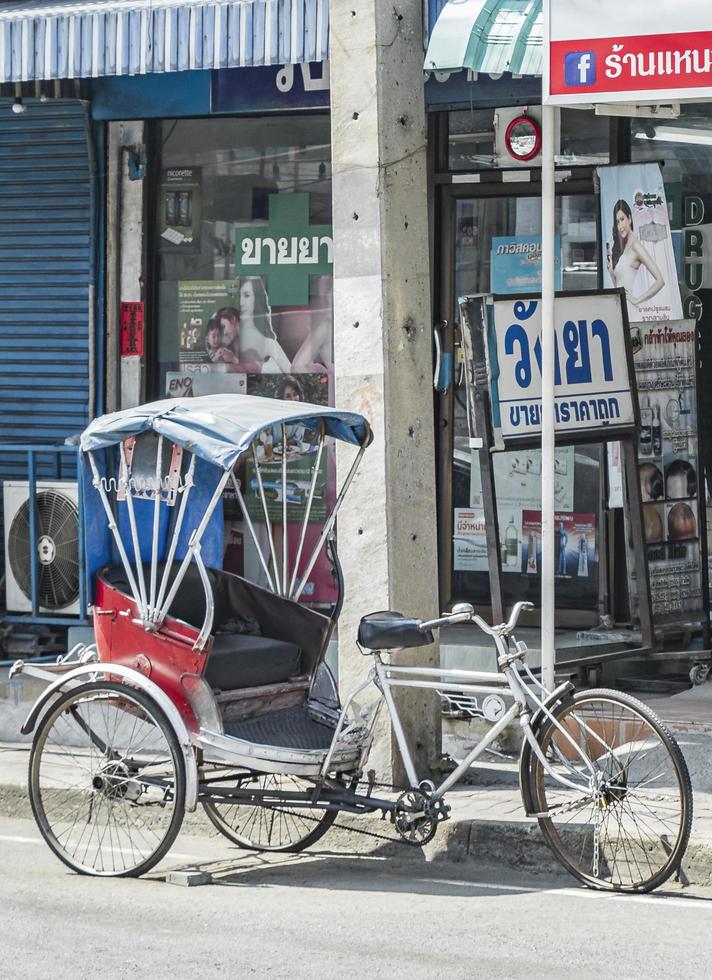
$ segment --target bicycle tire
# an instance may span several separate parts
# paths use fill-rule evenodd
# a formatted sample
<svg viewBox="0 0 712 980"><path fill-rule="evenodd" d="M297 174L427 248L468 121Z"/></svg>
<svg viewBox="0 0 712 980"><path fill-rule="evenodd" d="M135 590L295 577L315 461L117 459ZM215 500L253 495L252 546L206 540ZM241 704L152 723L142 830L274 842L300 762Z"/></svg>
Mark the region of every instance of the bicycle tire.
<svg viewBox="0 0 712 980"><path fill-rule="evenodd" d="M242 849L269 852L293 853L305 850L321 838L334 823L338 815L337 810L311 811L293 807L268 808L253 804L240 804L228 801L218 804L213 801L203 801L202 806L211 822L221 834ZM290 791L313 788L313 783L300 777L274 774L253 773L246 778L256 790L278 789L277 781L288 781ZM241 777L240 783L245 784L245 777ZM311 816L311 812L318 813L319 817Z"/></svg>
<svg viewBox="0 0 712 980"><path fill-rule="evenodd" d="M649 892L663 884L679 867L689 840L692 820L693 800L691 783L684 757L674 737L650 708L631 696L607 689L578 692L552 710L552 715L590 755L599 789L578 792L560 785L547 773L540 759L532 752L529 774L531 798L545 839L563 866L580 881L594 889L630 892ZM548 718L537 730L537 742L551 765L583 786L583 764L568 741ZM572 777L572 767L580 776Z"/></svg>
<svg viewBox="0 0 712 980"><path fill-rule="evenodd" d="M31 806L40 833L54 854L76 873L102 877L138 877L151 869L165 856L179 832L184 815L186 779L185 766L178 740L164 712L142 691L114 681L93 681L74 688L61 695L42 717L35 734L29 760L28 783ZM108 714L109 707L125 713L126 717ZM139 764L138 748L144 754L144 765ZM128 742L123 751L120 742Z"/></svg>

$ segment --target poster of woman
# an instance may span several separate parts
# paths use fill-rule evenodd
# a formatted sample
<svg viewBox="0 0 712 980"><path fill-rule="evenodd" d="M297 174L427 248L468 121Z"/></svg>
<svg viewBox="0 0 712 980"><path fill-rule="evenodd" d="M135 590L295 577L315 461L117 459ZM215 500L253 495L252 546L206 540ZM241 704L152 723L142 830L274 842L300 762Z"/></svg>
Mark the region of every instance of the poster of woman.
<svg viewBox="0 0 712 980"><path fill-rule="evenodd" d="M682 319L682 307L663 179L658 163L599 167L601 220L603 247L603 279L605 288L623 288L626 294L629 322ZM639 346L634 340L639 333L635 331L633 347L635 353Z"/></svg>

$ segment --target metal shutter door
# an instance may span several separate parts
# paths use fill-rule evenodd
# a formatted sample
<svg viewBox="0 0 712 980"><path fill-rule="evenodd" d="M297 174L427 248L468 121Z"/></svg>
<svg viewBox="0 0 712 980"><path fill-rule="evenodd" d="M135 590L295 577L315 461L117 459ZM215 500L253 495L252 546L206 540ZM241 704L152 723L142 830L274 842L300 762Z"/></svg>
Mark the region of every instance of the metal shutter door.
<svg viewBox="0 0 712 980"><path fill-rule="evenodd" d="M94 192L87 117L81 103L73 101L28 104L26 112L15 116L8 105L0 115L0 443L58 443L86 427L89 410L89 368L92 289ZM0 453L0 479L24 475L25 457Z"/></svg>

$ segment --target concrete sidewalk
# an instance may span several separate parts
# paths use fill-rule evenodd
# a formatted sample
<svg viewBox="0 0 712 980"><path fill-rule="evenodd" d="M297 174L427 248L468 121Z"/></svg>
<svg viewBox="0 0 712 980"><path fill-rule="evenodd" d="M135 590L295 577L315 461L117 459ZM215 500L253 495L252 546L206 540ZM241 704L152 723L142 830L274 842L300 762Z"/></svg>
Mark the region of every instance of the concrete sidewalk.
<svg viewBox="0 0 712 980"><path fill-rule="evenodd" d="M486 761L470 770L470 782L448 792L448 803L452 808L451 819L442 824L425 851L427 860L465 862L565 874L547 846L536 821L524 817L518 785L516 760ZM694 885L712 886L712 681L670 697L643 697L675 734L690 769L694 794L694 814L692 837L683 866L687 879ZM25 676L8 683L6 670L0 672L0 817L33 818L27 792L27 765L30 741L19 736L19 729L36 697L46 685ZM395 838L390 824L375 817L341 817L315 849L327 848L345 853L379 854L402 862L414 857L422 860L422 850L405 846L394 840L385 842L373 834ZM444 721L444 749L456 758L462 758L479 733L466 722ZM217 833L199 808L196 813L186 815L182 834L213 835Z"/></svg>
<svg viewBox="0 0 712 980"><path fill-rule="evenodd" d="M471 770L470 783L451 790L447 798L452 809L451 818L440 826L434 840L423 849L404 846L397 840L391 825L375 816L355 817L340 815L336 823L312 850L316 852L326 849L331 853L358 854L386 857L399 863L423 859L434 862L453 862L461 866L470 863L474 866L500 866L535 873L567 876L549 848L536 822L524 816L517 781L516 765L487 763ZM694 790L694 815L692 835L683 866L683 883L706 887L712 886L712 788L710 784L712 736L680 733L678 737L692 774ZM0 817L33 819L27 791L28 744L1 743L0 748ZM217 833L199 807L195 813L186 815L181 835L213 836Z"/></svg>

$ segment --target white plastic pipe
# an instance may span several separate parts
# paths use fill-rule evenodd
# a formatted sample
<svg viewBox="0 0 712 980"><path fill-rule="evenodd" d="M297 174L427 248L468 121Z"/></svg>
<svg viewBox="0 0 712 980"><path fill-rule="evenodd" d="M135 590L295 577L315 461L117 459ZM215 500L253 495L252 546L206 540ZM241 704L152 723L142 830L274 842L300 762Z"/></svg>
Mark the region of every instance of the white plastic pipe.
<svg viewBox="0 0 712 980"><path fill-rule="evenodd" d="M542 268L541 325L542 360L541 495L541 546L542 552L541 575L541 656L542 682L550 692L554 687L555 649L555 561L557 553L555 519L555 423L554 363L555 235L555 132L557 107L544 105L542 109Z"/></svg>

